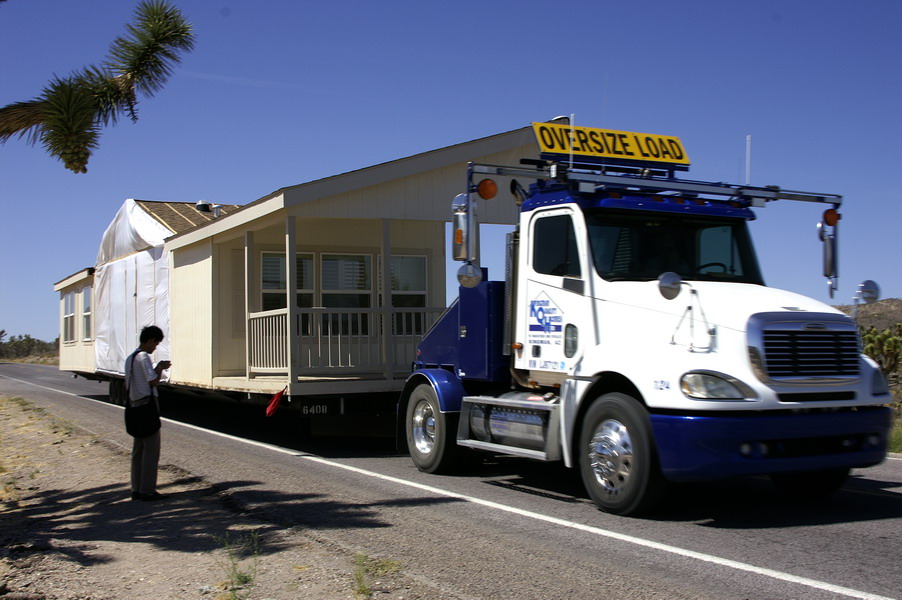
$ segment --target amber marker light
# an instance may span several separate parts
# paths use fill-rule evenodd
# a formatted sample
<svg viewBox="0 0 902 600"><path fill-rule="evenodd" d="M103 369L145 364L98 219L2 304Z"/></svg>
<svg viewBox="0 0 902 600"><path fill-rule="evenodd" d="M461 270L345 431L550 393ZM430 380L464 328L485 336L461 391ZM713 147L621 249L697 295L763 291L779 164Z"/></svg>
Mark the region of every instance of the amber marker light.
<svg viewBox="0 0 902 600"><path fill-rule="evenodd" d="M826 225L830 226L834 226L837 224L841 217L840 213L835 209L830 208L826 210L823 214L823 220Z"/></svg>
<svg viewBox="0 0 902 600"><path fill-rule="evenodd" d="M486 200L494 198L497 193L497 185L494 180L486 178L480 181L477 185L477 192L480 198Z"/></svg>

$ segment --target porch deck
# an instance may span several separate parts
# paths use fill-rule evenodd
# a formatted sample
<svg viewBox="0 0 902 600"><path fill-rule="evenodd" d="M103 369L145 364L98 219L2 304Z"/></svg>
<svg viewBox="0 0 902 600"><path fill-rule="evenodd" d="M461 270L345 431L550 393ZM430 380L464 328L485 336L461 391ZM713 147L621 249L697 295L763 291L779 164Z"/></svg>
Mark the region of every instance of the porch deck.
<svg viewBox="0 0 902 600"><path fill-rule="evenodd" d="M294 386L289 386L289 395L312 395L355 394L397 392L401 391L409 371L395 373L393 379L385 379L382 374L368 374L336 376L298 376ZM268 395L276 394L288 385L285 376L263 376L250 379L239 376L226 376L224 377L215 377L212 382L212 389Z"/></svg>
<svg viewBox="0 0 902 600"><path fill-rule="evenodd" d="M291 316L287 308L248 314L247 376L214 377L213 386L225 389L255 393L275 393L287 386L289 395L306 395L400 391L416 354L416 346L445 308L425 308L337 309L314 308L298 310Z"/></svg>

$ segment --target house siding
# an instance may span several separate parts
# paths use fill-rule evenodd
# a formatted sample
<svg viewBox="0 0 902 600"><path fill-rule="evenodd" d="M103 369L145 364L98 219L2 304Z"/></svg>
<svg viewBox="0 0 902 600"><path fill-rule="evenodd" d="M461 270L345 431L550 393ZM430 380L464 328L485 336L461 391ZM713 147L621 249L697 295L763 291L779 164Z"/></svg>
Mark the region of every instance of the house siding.
<svg viewBox="0 0 902 600"><path fill-rule="evenodd" d="M170 372L171 383L208 387L212 379L214 350L221 341L219 334L214 335L213 322L219 306L214 302L213 247L211 240L207 240L171 253L169 285L170 297L170 321L171 359L173 366Z"/></svg>

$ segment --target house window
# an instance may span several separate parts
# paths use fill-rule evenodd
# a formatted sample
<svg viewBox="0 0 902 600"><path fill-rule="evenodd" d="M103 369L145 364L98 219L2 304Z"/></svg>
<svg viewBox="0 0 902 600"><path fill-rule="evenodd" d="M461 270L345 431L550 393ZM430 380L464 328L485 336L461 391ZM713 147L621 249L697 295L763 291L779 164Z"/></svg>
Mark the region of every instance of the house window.
<svg viewBox="0 0 902 600"><path fill-rule="evenodd" d="M426 256L392 256L390 266L391 294L391 303L393 308L401 310L395 314L393 323L394 335L422 335L425 329L425 313L418 311L403 311L408 308L425 308L427 295L427 279Z"/></svg>
<svg viewBox="0 0 902 600"><path fill-rule="evenodd" d="M286 299L287 291L285 261L285 253L263 253L261 274L262 278L262 311L286 308ZM309 308L313 306L314 280L314 268L313 253L297 253L296 258L296 273L297 283L296 298L298 307Z"/></svg>
<svg viewBox="0 0 902 600"><path fill-rule="evenodd" d="M75 342L75 292L69 292L63 295L63 341L68 343Z"/></svg>
<svg viewBox="0 0 902 600"><path fill-rule="evenodd" d="M92 287L85 287L82 291L82 307L83 339L87 341L92 339Z"/></svg>
<svg viewBox="0 0 902 600"><path fill-rule="evenodd" d="M321 290L322 305L329 309L366 309L372 306L372 259L371 255L345 254L322 254L321 259ZM369 315L360 313L348 313L341 315L335 315L323 325L330 328L331 332L346 335L367 335L369 331Z"/></svg>

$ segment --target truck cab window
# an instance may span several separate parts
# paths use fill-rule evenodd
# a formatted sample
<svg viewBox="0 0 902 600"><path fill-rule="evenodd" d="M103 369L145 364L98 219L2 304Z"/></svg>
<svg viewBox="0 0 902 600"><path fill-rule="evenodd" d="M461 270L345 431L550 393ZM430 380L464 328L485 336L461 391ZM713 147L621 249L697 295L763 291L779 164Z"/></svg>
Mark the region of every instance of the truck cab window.
<svg viewBox="0 0 902 600"><path fill-rule="evenodd" d="M669 271L679 274L683 279L763 284L745 223L740 219L722 219L651 213L638 215L596 210L586 216L591 250L597 273L605 279L646 281L656 279L661 273Z"/></svg>
<svg viewBox="0 0 902 600"><path fill-rule="evenodd" d="M561 276L580 277L581 273L577 241L572 221L570 215L557 215L538 218L534 225L532 264L534 270L539 273Z"/></svg>

